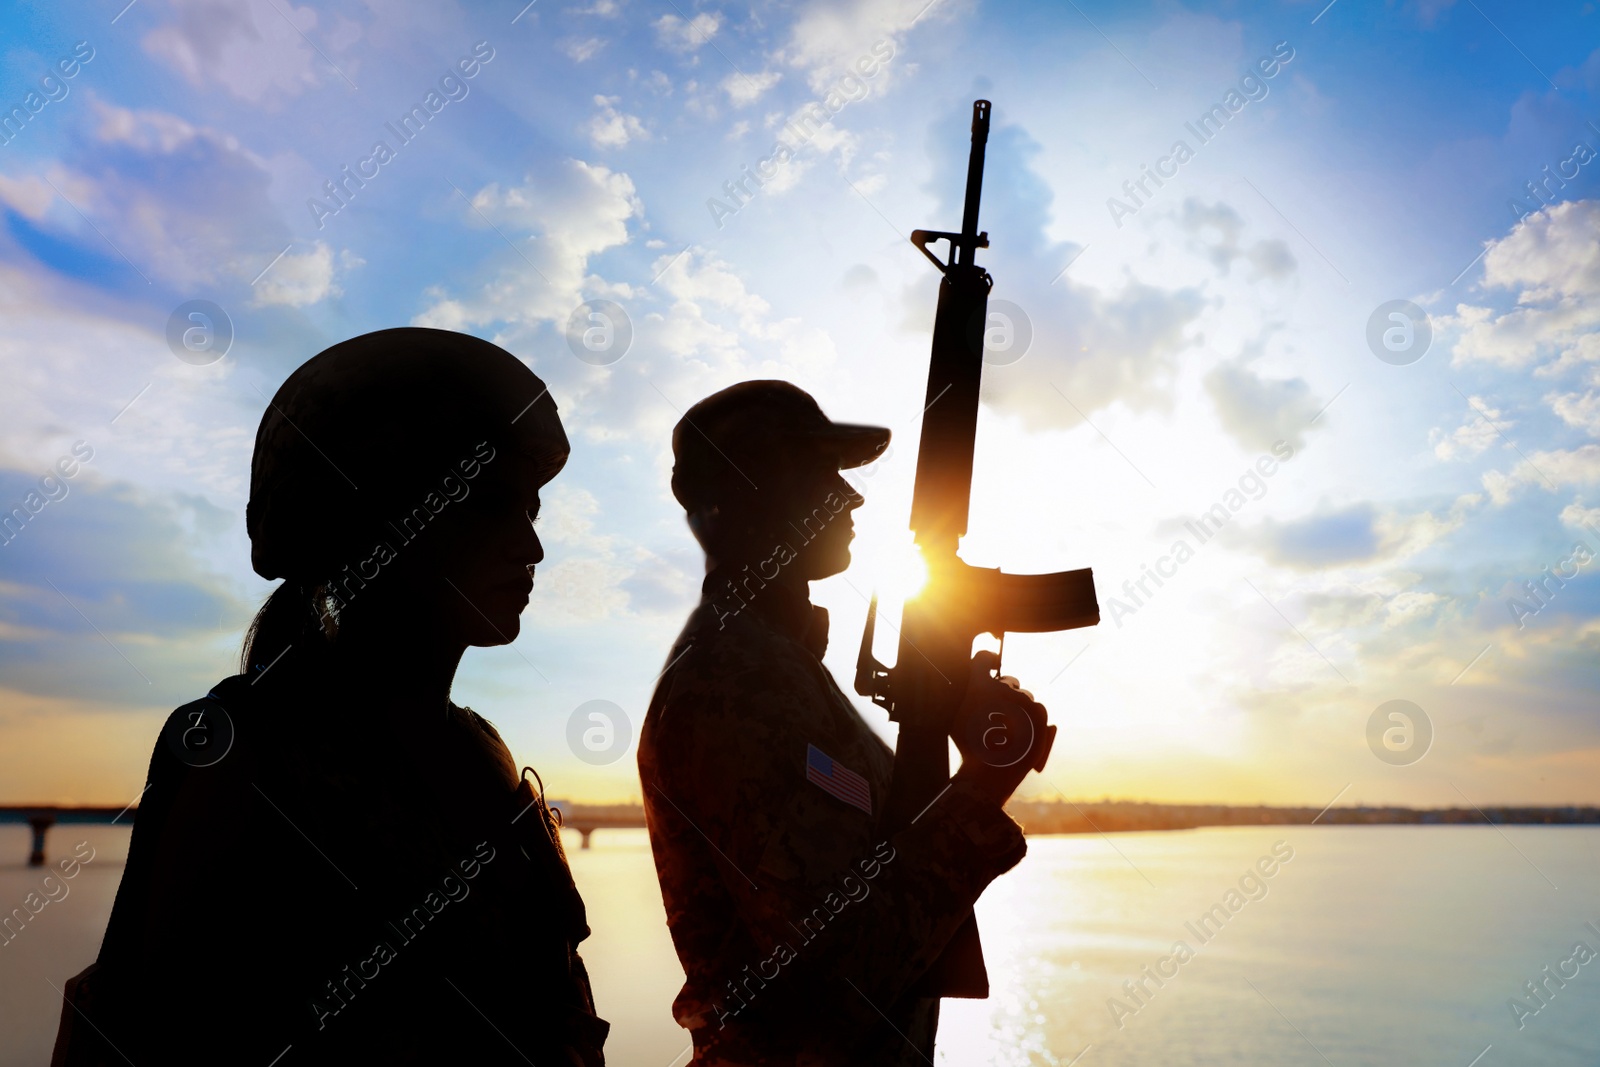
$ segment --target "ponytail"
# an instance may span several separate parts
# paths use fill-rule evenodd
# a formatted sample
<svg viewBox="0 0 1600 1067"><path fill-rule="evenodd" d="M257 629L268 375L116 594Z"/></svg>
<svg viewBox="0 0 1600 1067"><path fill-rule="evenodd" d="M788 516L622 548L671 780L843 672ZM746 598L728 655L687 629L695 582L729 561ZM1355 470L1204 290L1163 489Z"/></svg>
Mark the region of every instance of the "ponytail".
<svg viewBox="0 0 1600 1067"><path fill-rule="evenodd" d="M240 673L259 677L291 649L296 649L295 658L303 665L325 653L337 631L337 618L328 606L324 586L289 577L274 590L255 616L245 634L240 663Z"/></svg>

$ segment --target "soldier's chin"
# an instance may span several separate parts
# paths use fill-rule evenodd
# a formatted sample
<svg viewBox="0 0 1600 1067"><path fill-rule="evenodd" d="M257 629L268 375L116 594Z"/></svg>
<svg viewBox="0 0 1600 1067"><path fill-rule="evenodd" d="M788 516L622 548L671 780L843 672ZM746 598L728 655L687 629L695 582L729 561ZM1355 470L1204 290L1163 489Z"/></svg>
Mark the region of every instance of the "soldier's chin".
<svg viewBox="0 0 1600 1067"><path fill-rule="evenodd" d="M485 618L481 618L469 644L475 647L493 647L513 643L520 633L520 614L515 615L505 612L492 612Z"/></svg>
<svg viewBox="0 0 1600 1067"><path fill-rule="evenodd" d="M843 572L848 569L852 561L851 552L848 544L842 544L836 547L831 547L829 551L819 554L817 571L812 575L813 579L827 578Z"/></svg>

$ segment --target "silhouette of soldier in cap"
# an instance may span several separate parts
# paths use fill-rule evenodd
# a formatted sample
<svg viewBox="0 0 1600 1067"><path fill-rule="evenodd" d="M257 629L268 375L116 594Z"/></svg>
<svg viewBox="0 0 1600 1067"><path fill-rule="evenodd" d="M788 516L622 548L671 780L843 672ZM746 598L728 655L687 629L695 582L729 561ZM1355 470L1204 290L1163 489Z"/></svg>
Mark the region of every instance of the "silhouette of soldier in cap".
<svg viewBox="0 0 1600 1067"><path fill-rule="evenodd" d="M222 680L206 698L174 711L152 757L123 879L97 964L72 982L55 1063L444 1064L600 1065L608 1024L596 1017L578 944L589 932L553 818L490 723L449 699L452 680L465 649L514 640L543 550L533 528L540 488L564 466L570 446L544 384L515 357L487 341L445 331L404 327L371 333L334 345L294 371L269 404L256 438L247 521L256 571L282 580L248 630L240 675Z"/></svg>
<svg viewBox="0 0 1600 1067"><path fill-rule="evenodd" d="M1031 718L1037 735L1045 727L1045 711L1009 679L992 678L993 656L977 655L955 732L966 757L947 789L908 826L892 831L881 823L895 759L820 662L827 643L828 612L809 602L808 584L848 567L853 512L864 500L838 472L876 458L890 440L885 428L830 422L807 393L784 381L749 381L718 392L692 407L674 429L673 491L708 559L702 598L671 651L642 727L638 757L647 823L672 937L687 978L672 1013L692 1034L696 1064L885 1065L931 1063L941 987L936 964L987 883L1019 862L1026 848L1022 833L1001 807L1028 769L1027 761L1001 768L971 756L968 725L997 713Z"/></svg>

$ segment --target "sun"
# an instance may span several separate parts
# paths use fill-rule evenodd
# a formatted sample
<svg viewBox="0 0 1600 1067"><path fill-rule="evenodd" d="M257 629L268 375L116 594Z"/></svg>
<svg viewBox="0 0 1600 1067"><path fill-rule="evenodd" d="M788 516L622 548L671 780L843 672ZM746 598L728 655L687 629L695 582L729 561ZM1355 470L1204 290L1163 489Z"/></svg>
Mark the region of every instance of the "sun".
<svg viewBox="0 0 1600 1067"><path fill-rule="evenodd" d="M875 554L871 562L871 573L874 586L884 603L901 603L915 597L925 586L928 576L927 565L909 530L903 530Z"/></svg>

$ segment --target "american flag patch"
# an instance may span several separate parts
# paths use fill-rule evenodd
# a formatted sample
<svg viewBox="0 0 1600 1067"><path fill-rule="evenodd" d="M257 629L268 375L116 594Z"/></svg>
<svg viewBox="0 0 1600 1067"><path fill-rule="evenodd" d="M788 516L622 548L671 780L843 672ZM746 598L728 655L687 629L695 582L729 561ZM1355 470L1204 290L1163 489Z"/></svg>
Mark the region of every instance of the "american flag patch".
<svg viewBox="0 0 1600 1067"><path fill-rule="evenodd" d="M833 760L814 745L808 743L807 762L807 779L835 797L871 814L870 785L863 777Z"/></svg>

